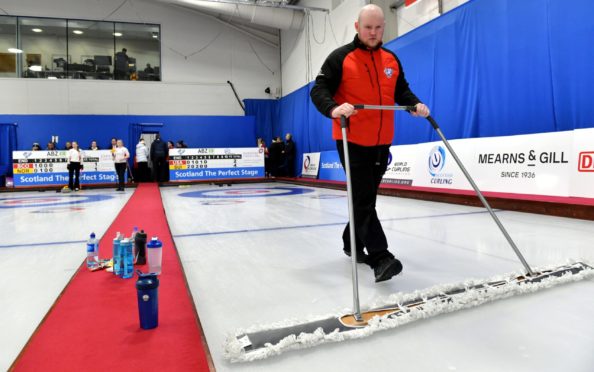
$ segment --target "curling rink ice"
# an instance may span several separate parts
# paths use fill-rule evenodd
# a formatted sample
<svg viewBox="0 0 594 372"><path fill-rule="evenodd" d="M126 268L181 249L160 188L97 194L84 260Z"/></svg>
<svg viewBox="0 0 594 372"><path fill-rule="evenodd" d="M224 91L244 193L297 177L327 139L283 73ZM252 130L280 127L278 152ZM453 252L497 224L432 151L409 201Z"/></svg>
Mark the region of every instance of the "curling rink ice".
<svg viewBox="0 0 594 372"><path fill-rule="evenodd" d="M231 364L222 357L225 337L236 329L294 319L303 319L352 310L351 262L342 252L341 234L347 219L346 192L278 183L223 186L161 187L165 210L214 363L216 371L566 371L589 372L594 371L594 280L587 280L415 322L361 339L317 346L250 363ZM93 229L100 238L134 191L129 188L124 194L109 190L88 190L66 195L49 192L0 193L0 371L8 368L85 257L84 242ZM372 270L365 265L358 265L361 308L371 306L375 299L399 292L408 292L446 283L457 283L467 279L484 279L523 268L488 213L482 208L391 197L379 196L377 206L391 249L404 264L404 272L390 281L375 284ZM564 264L569 259L584 259L594 262L594 222L507 211L496 212L532 267Z"/></svg>
<svg viewBox="0 0 594 372"><path fill-rule="evenodd" d="M132 189L122 194L111 190L89 190L64 195L53 191L0 193L0 370L7 370L80 265L86 257L85 241L93 230L98 238L102 236L132 194Z"/></svg>
<svg viewBox="0 0 594 372"><path fill-rule="evenodd" d="M161 189L167 216L217 371L585 371L594 371L594 280L583 281L416 322L357 340L323 345L308 349L288 352L260 361L233 365L223 358L223 346L227 334L237 329L289 319L301 319L350 310L352 305L351 264L342 251L341 234L347 218L346 192L276 183L272 184L250 184L219 187L206 185L184 188L170 187ZM374 299L399 292L408 292L442 283L456 283L470 278L483 279L523 269L489 214L482 208L380 196L376 205L392 250L404 263L404 273L387 282L375 284L372 271L365 265L358 265L361 308L372 304ZM561 264L572 258L583 258L594 262L594 222L498 210L498 215L532 267Z"/></svg>

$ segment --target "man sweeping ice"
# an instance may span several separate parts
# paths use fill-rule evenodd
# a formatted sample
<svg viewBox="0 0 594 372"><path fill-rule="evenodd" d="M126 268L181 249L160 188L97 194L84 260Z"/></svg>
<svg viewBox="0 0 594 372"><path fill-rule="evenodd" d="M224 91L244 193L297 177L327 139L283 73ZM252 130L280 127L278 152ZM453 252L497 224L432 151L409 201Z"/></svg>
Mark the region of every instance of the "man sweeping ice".
<svg viewBox="0 0 594 372"><path fill-rule="evenodd" d="M402 265L388 249L388 243L375 209L377 194L381 180L387 168L390 147L394 136L394 111L357 111L352 104L364 102L375 105L400 105L413 106L417 109L412 115L425 117L429 116L429 109L411 92L400 62L394 53L382 47L382 40L385 24L383 12L377 5L369 4L361 9L355 25L357 33L352 42L337 49L328 56L321 69L311 93L312 102L322 114L333 119L333 138L337 143L337 149L344 169L345 161L340 123L340 116L349 117L348 141L355 227L357 262L368 264L374 271L376 282L388 280L402 271ZM347 256L352 256L348 223L343 232L344 251ZM368 254L363 251L366 247Z"/></svg>

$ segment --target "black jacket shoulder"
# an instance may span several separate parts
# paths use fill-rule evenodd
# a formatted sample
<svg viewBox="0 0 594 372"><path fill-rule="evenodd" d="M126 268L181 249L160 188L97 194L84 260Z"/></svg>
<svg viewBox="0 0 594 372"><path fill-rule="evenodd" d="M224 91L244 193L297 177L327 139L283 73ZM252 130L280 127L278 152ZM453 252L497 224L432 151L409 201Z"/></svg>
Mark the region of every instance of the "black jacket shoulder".
<svg viewBox="0 0 594 372"><path fill-rule="evenodd" d="M310 93L312 101L318 110L325 116L330 117L332 109L338 105L333 98L339 86L342 79L342 72L343 62L347 55L357 48L355 41L335 49L327 58L323 64L320 71L315 80L315 83Z"/></svg>

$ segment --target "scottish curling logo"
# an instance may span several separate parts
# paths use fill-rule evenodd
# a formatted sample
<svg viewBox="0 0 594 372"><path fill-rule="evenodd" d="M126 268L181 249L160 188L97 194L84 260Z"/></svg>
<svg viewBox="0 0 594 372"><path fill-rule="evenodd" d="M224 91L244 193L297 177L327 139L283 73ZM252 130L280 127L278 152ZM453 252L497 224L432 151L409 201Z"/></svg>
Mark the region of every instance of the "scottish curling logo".
<svg viewBox="0 0 594 372"><path fill-rule="evenodd" d="M385 69L384 67L384 72L387 78L391 78L393 75L393 69L388 67L386 67Z"/></svg>
<svg viewBox="0 0 594 372"><path fill-rule="evenodd" d="M442 170L445 164L446 158L446 154L444 148L440 146L436 146L431 149L429 154L428 165L428 169L430 174L434 177Z"/></svg>

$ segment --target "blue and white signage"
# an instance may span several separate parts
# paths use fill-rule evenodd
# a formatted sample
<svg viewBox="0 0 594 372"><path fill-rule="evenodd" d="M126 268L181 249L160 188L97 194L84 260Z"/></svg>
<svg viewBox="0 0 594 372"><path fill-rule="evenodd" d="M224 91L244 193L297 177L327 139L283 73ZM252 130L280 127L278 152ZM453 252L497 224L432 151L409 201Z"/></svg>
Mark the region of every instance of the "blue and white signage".
<svg viewBox="0 0 594 372"><path fill-rule="evenodd" d="M314 153L303 153L302 172L302 177L316 179L318 176L320 159L320 155L319 151Z"/></svg>
<svg viewBox="0 0 594 372"><path fill-rule="evenodd" d="M38 186L59 185L68 185L67 150L57 150L55 151L14 151L12 156L13 160L14 187ZM117 180L112 154L110 150L81 150L83 169L80 174L80 184L96 184L115 183Z"/></svg>
<svg viewBox="0 0 594 372"><path fill-rule="evenodd" d="M264 150L260 148L180 148L180 149L169 149L169 163L170 181L183 181L217 179L261 178L265 176L264 171Z"/></svg>
<svg viewBox="0 0 594 372"><path fill-rule="evenodd" d="M333 150L334 151L325 151L321 152L320 157L320 163L319 178L322 180L345 181L346 179L345 173L343 168L337 151Z"/></svg>

